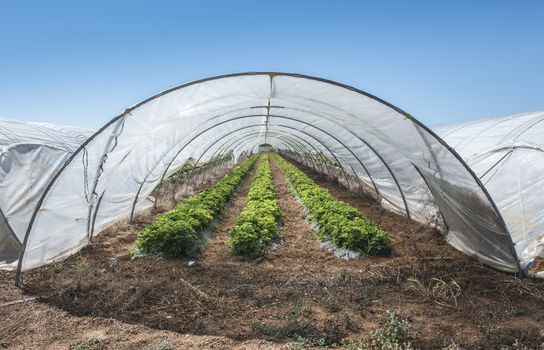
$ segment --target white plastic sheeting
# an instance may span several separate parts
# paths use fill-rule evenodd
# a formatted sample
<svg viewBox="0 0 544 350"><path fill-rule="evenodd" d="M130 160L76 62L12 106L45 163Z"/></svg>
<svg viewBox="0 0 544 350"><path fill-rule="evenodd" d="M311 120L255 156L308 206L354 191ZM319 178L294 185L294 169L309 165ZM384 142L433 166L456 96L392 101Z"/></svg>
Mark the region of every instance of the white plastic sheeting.
<svg viewBox="0 0 544 350"><path fill-rule="evenodd" d="M44 190L49 182L68 158L93 132L79 128L38 123L26 123L17 121L0 119L0 268L14 268L17 262L29 221Z"/></svg>
<svg viewBox="0 0 544 350"><path fill-rule="evenodd" d="M190 157L205 160L231 152L237 157L243 152L256 151L259 145L266 143L286 152L302 153L311 158L321 153L339 163L344 171L355 175L377 194L384 205L414 219L425 222L444 220L450 243L459 249L497 268L507 271L519 271L517 257L504 222L484 189L463 161L429 130L406 113L375 97L353 88L321 79L299 75L270 73L245 73L212 78L182 85L159 94L127 110L103 127L76 151L53 179L38 203L23 239L24 251L18 265L22 270L36 267L66 256L85 245L91 237L121 218L130 216L139 206L146 204L147 197L164 177L178 168Z"/></svg>
<svg viewBox="0 0 544 350"><path fill-rule="evenodd" d="M519 271L519 263L506 225L484 188L461 158L427 128L403 111L375 97L354 88L322 79L293 74L263 73L244 73L211 78L182 85L159 94L128 109L99 130L76 151L49 183L34 209L24 236L22 259L18 260L20 270L36 267L67 256L89 242L90 238L121 218L128 217L141 206L147 205L148 197L161 180L181 166L190 157L205 160L233 152L235 159L244 152L257 151L259 144L269 144L287 154L303 154L311 160L320 153L340 164L344 172L355 175L377 194L383 205L422 222L443 221L449 242L458 249L496 268L507 271Z"/></svg>
<svg viewBox="0 0 544 350"><path fill-rule="evenodd" d="M461 155L486 187L502 215L511 234L522 268L527 269L538 255L544 250L544 111L513 115L501 118L481 120L457 124L438 126L433 129Z"/></svg>

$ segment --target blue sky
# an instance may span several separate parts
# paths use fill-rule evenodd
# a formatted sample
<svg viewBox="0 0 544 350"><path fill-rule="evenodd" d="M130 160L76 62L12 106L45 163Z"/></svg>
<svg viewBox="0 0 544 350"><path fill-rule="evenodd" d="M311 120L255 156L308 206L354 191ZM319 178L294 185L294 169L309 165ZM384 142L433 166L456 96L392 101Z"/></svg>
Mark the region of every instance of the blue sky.
<svg viewBox="0 0 544 350"><path fill-rule="evenodd" d="M285 71L319 76L351 85L374 94L403 109L429 125L544 109L544 1L416 1L237 1L53 1L0 0L0 117L31 121L40 121L98 128L125 108L158 92L181 83L214 75L246 71Z"/></svg>

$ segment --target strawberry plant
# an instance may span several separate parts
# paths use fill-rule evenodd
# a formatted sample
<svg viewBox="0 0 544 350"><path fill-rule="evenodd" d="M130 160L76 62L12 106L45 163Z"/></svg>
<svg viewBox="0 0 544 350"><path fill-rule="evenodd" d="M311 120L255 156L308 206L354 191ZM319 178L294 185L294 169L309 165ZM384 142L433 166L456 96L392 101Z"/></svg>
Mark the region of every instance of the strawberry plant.
<svg viewBox="0 0 544 350"><path fill-rule="evenodd" d="M201 254L205 241L202 230L209 227L214 219L218 217L225 204L235 193L237 188L253 167L257 160L257 156L253 156L231 171L212 187L178 204L172 210L158 216L153 223L147 226L139 232L136 244L137 250L143 254L171 257L183 257L194 258Z"/></svg>
<svg viewBox="0 0 544 350"><path fill-rule="evenodd" d="M256 172L255 179L248 193L248 198L243 209L234 226L229 233L229 243L234 253L240 256L251 259L259 257L262 253L265 247L280 236L280 231L278 226L278 222L281 218L281 213L277 201L270 169L269 155L265 154L262 158Z"/></svg>
<svg viewBox="0 0 544 350"><path fill-rule="evenodd" d="M300 170L280 156L275 153L274 158L279 167L288 177L292 187L308 210L310 220L318 224L319 228L317 235L321 240L329 240L339 247L362 251L368 254L387 254L390 250L390 240L388 234L377 225L362 215L359 211L348 204L335 198L325 189L316 184Z"/></svg>

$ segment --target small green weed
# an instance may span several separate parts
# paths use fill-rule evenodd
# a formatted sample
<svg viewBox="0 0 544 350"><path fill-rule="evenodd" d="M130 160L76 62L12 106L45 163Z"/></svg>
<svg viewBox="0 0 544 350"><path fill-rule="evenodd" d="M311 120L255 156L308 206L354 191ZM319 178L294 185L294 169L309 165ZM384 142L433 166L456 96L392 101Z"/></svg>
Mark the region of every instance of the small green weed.
<svg viewBox="0 0 544 350"><path fill-rule="evenodd" d="M370 339L357 342L344 342L344 345L347 350L411 350L413 349L410 342L411 337L410 333L412 327L409 319L401 318L394 312L387 311L387 319L380 321L381 329L374 331L371 335Z"/></svg>
<svg viewBox="0 0 544 350"><path fill-rule="evenodd" d="M279 339L288 339L286 338L297 339L291 343L291 348L304 348L304 346L331 346L340 343L345 334L339 327L337 322L332 320L327 320L323 330L317 329L313 324L306 320L301 319L300 315L306 311L298 305L295 309L287 318L283 323L276 325L270 325L260 322L253 323L253 330L262 335L273 337Z"/></svg>
<svg viewBox="0 0 544 350"><path fill-rule="evenodd" d="M149 345L144 348L143 350L175 350L175 348L169 343L167 339L163 339L155 346Z"/></svg>
<svg viewBox="0 0 544 350"><path fill-rule="evenodd" d="M75 261L69 268L70 271L78 275L85 275L89 273L91 269L91 265L88 261L82 254L78 255Z"/></svg>
<svg viewBox="0 0 544 350"><path fill-rule="evenodd" d="M68 348L70 350L103 350L107 349L107 346L105 342L99 339L92 339L84 341L83 341L71 344Z"/></svg>

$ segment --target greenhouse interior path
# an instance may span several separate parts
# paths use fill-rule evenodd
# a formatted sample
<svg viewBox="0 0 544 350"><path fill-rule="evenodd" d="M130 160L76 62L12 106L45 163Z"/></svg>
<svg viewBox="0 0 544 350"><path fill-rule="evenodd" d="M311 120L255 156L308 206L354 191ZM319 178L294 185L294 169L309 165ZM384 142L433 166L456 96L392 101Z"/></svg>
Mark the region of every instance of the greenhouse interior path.
<svg viewBox="0 0 544 350"><path fill-rule="evenodd" d="M227 234L243 207L255 170L250 175L215 227L213 237L196 267L188 268L186 260L143 258L131 260L129 252L136 238L137 231L153 220L151 216L140 217L140 223L116 227L99 236L93 244L66 261L30 271L26 274L24 294L12 287L7 275L2 275L2 289L8 291L5 301L31 297L36 300L0 307L0 318L17 320L0 331L0 343L63 349L75 344L90 344L89 348L143 349L164 340L176 348L202 348L279 349L294 341L331 344L368 337L387 316L389 309L412 323L411 342L415 348L440 348L454 343L469 348L496 348L498 344L512 345L516 341L533 346L542 338L544 319L544 285L528 280L519 281L512 276L489 268L456 251L446 243L438 232L381 209L375 202L354 195L302 167L307 174L336 197L349 203L390 233L394 254L390 257L365 257L359 260L343 260L322 249L305 219L301 207L289 190L286 178L272 161L272 172L280 207L284 216L283 244L257 261L244 261L232 255L227 245ZM119 261L113 267L110 263L112 256ZM22 332L22 322L28 324Z"/></svg>

